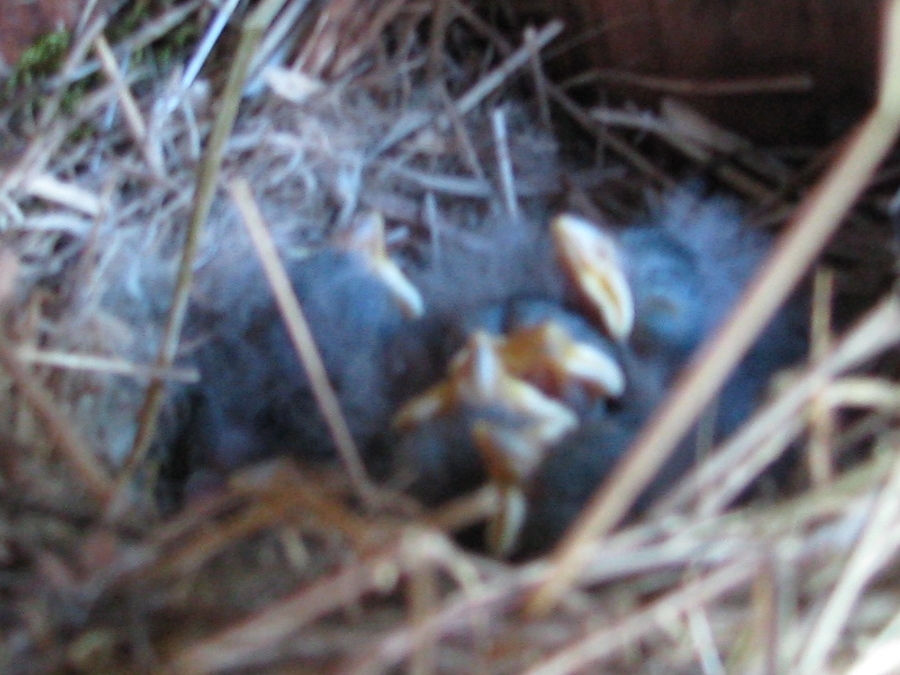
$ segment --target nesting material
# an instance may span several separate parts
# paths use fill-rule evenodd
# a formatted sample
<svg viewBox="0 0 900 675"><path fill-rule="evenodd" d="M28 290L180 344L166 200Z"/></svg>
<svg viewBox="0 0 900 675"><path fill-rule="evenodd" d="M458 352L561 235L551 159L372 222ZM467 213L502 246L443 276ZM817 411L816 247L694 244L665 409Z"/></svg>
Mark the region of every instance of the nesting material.
<svg viewBox="0 0 900 675"><path fill-rule="evenodd" d="M214 37L214 55L196 79L190 65L204 63L203 49L191 45L172 68L146 69L128 56L179 31L214 34L198 2L163 7L135 34L107 46L90 20L40 101L31 90L3 102L0 139L14 139L15 154L0 151L0 308L0 671L16 675L74 672L172 672L504 673L893 672L899 664L892 648L897 603L897 394L894 347L900 334L900 308L888 289L893 276L892 223L898 201L895 158L889 158L822 258L833 271L816 275L809 357L767 390L764 407L735 430L640 518L587 545L578 573L545 614L525 612L540 584L573 572L556 566L559 556L509 564L460 545L455 535L516 507L493 489L471 491L433 509L401 494L417 476L394 475L367 494L340 463L275 458L232 472L165 517L158 512L157 476L186 470L165 453L194 410L189 396L202 372L194 359L208 335L189 319L172 366L156 364L179 284L180 257L197 190L195 178L219 109L234 36ZM386 364L397 383L388 397L406 401L435 383L434 363L446 363L472 328L509 319L509 295L567 302L573 291L554 254L549 222L564 211L606 224L626 249L654 214L653 201L699 174L704 179L678 207L726 192L744 217L725 241L715 219L673 233L687 248L711 250L750 273L760 255L758 227L778 232L835 154L815 146L759 147L682 109L584 108L544 74L543 50L561 31L554 21L519 31L514 17L478 13L478 2L321 2L287 2L263 33L215 184L218 188L191 264L190 305L246 324L262 304L266 323L281 320L265 297L268 284L233 197L236 178L245 180L285 266L311 260L351 232L360 213L379 213L386 225L387 251L426 300L420 328L443 337ZM152 421L156 442L146 457L132 451L150 381L165 382L164 407ZM797 459L789 480L767 492L756 478L790 450ZM719 319L737 299L739 288L698 290ZM444 315L485 308L461 333L441 335ZM227 385L230 406L254 395L237 382ZM98 72L72 101L65 82ZM235 27L246 19L225 2L217 11ZM325 365L352 348L325 343ZM517 441L481 425L481 441ZM588 345L597 353L616 349L614 337ZM484 448L470 447L458 459L478 461ZM630 437L634 430L612 425L602 433ZM749 484L758 487L752 499L733 504ZM451 436L461 425L436 419ZM397 330L398 344L416 337Z"/></svg>

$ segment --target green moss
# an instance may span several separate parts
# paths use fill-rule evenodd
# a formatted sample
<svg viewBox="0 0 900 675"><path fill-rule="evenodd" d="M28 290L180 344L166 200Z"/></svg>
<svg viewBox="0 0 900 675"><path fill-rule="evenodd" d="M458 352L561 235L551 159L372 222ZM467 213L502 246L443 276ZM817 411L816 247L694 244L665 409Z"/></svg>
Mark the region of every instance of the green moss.
<svg viewBox="0 0 900 675"><path fill-rule="evenodd" d="M27 127L28 121L36 117L48 90L44 83L59 72L72 43L72 34L68 31L58 31L41 37L23 53L11 76L4 82L0 82L0 106L11 105L15 110L16 118ZM194 20L188 19L148 46L136 50L130 54L129 72L141 71L143 78L155 78L171 70L181 59L198 35L199 30ZM105 31L107 39L114 45L125 41L152 20L153 16L171 6L171 0L138 0L132 3L125 3L115 17L109 21ZM83 98L103 77L93 71L82 79L64 84L66 88L59 102L59 110L64 114L72 112Z"/></svg>
<svg viewBox="0 0 900 675"><path fill-rule="evenodd" d="M200 32L194 21L188 20L177 26L151 45L136 51L131 55L133 64L150 66L159 71L166 72L175 64L184 53L186 46L195 41ZM123 7L122 13L110 27L108 34L111 43L115 43L125 39L140 29L155 13L163 11L173 3L169 1L151 0L140 0Z"/></svg>
<svg viewBox="0 0 900 675"><path fill-rule="evenodd" d="M71 35L69 31L64 30L47 34L37 40L23 52L17 64L11 77L6 81L5 88L7 95L19 87L29 86L41 77L45 77L57 72L71 43Z"/></svg>

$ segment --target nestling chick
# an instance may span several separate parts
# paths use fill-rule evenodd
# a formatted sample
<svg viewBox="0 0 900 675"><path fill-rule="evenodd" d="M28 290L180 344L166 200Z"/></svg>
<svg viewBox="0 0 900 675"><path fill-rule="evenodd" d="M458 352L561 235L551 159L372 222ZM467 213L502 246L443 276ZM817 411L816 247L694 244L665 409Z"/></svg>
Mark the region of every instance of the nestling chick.
<svg viewBox="0 0 900 675"><path fill-rule="evenodd" d="M547 459L524 488L528 495L528 513L516 547L520 554L538 553L555 543L629 446L667 392L670 383L702 341L716 329L735 302L771 243L763 234L746 230L732 205L721 201L699 203L689 195L677 196L648 223L623 230L617 237L617 256L626 273L634 304L634 328L620 359L627 379L626 391L613 408L598 409L575 430L547 453ZM734 431L758 403L772 374L802 358L806 342L799 300L783 309L727 383L720 396L713 431L714 440ZM633 510L638 513L676 481L695 461L696 441L689 435L644 492ZM582 228L590 224L573 216L561 216L554 225L557 229Z"/></svg>
<svg viewBox="0 0 900 675"><path fill-rule="evenodd" d="M197 303L193 308L192 331L202 342L193 357L201 373L194 427L207 430L190 434L198 441L193 460L194 466L230 469L258 458L284 454L307 457L330 457L334 446L308 379L266 283L260 273L244 291L241 309L210 313ZM387 425L391 412L383 363L385 350L393 334L409 319L422 313L422 298L385 251L383 219L376 213L361 217L350 234L332 248L327 248L304 259L287 261L287 271L350 429L362 449Z"/></svg>
<svg viewBox="0 0 900 675"><path fill-rule="evenodd" d="M771 237L745 225L735 205L724 199L701 200L689 190L671 194L648 221L624 228L616 234L604 229L601 237L615 237L618 250L616 254L624 271L633 301L634 313L633 328L627 341L633 360L631 371L651 370L649 379L669 383L687 362L699 345L710 336L736 304L743 290L771 245ZM723 391L719 408L719 435L732 432L757 403L771 375L802 357L806 347L805 317L802 302L796 297L779 313L737 370ZM562 226L597 227L578 217L561 215L553 225L557 229Z"/></svg>
<svg viewBox="0 0 900 675"><path fill-rule="evenodd" d="M473 463L481 466L482 458L473 455L470 462L460 462L460 447L478 446L476 427L486 434L490 428L501 427L527 438L537 451L554 443L577 426L577 417L567 406L547 396L532 384L513 375L507 368L496 339L481 331L476 331L453 361L445 378L422 394L409 401L394 414L392 426L403 435L401 443L405 445L407 461L435 467L430 473L432 477L443 472L442 465ZM443 425L431 426L435 420L453 420L464 425L461 433L471 436L472 443L457 444L459 435L455 429L448 434ZM442 430L447 442L443 445L434 439L417 435L410 444L408 432L424 429Z"/></svg>
<svg viewBox="0 0 900 675"><path fill-rule="evenodd" d="M708 338L734 308L741 294L772 245L772 237L744 222L736 203L722 199L701 200L689 190L672 194L646 224L624 230L621 239L629 264L629 276L635 296L636 311L644 317L636 326L632 343L636 352L646 360L665 360L674 377L702 342ZM778 313L724 386L716 406L716 435L720 438L732 433L759 404L773 374L803 359L807 346L807 313L803 292L798 292Z"/></svg>
<svg viewBox="0 0 900 675"><path fill-rule="evenodd" d="M488 523L487 545L496 554L507 554L521 525L524 503L521 486L529 481L547 451L563 434L540 433L539 419L565 420L565 430L573 430L579 423L575 413L585 413L621 395L627 383L619 361L619 348L582 318L548 298L514 297L448 319L430 336L425 331L417 346L428 354L427 344L439 344L430 363L447 363L447 377L404 404L394 420L399 432L393 444L408 466L417 467L418 478L412 491L430 503L437 503L490 479L500 496L499 514ZM445 353L467 333L470 339L452 358ZM407 334L402 354L415 354L416 342L410 348ZM630 306L630 297L612 299L619 306ZM569 411L546 416L546 410Z"/></svg>

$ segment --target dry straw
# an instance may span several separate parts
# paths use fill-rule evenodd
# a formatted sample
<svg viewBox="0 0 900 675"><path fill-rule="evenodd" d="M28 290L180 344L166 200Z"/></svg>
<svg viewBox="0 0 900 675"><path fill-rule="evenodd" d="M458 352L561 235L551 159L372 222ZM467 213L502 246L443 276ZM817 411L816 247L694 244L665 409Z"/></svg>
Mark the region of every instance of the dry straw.
<svg viewBox="0 0 900 675"><path fill-rule="evenodd" d="M241 3L223 3L211 17L203 2L165 2L129 36L118 34L104 6L87 11L58 75L5 101L0 112L0 301L4 310L0 367L0 671L14 675L70 673L568 673L826 673L854 675L898 672L898 399L894 348L900 334L900 305L886 282L893 274L891 218L899 201L897 159L888 155L900 121L900 1L884 2L882 82L877 104L838 149L765 149L705 119L673 97L657 113L604 102L589 110L548 74L546 50L563 32L560 20L525 28L491 3L401 0L268 0L244 16ZM239 311L242 283L256 257L243 223L247 220L276 281L279 259L321 244L363 209L379 210L390 225L390 244L413 258L439 260L451 246L477 253L493 243L477 226L488 212L523 221L564 205L615 222L634 217L638 200L677 184L684 169L743 196L756 226L786 225L779 243L730 320L709 343L556 552L530 563L503 563L457 546L452 536L498 508L489 488L428 512L369 484L334 409L332 426L345 463L330 467L277 460L237 472L216 492L163 519L154 508L155 440L165 439L180 411L169 393L197 375L180 362L195 346L181 334L189 296ZM765 406L638 522L619 523L633 500L830 238L829 258L843 264L821 278L814 357L776 387ZM808 479L778 494L734 506L731 500L790 448L809 458ZM196 45L162 66L152 61L153 47L177 45L184 34L197 34ZM642 83L676 93L711 83L656 80ZM742 88L806 85L804 79L738 81ZM576 166L559 148L575 144L582 162Z"/></svg>

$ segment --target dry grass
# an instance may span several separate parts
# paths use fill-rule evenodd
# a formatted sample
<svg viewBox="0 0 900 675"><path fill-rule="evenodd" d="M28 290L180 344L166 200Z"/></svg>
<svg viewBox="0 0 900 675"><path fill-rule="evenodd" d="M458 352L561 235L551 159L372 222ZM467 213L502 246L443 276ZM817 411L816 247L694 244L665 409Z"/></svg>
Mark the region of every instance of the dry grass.
<svg viewBox="0 0 900 675"><path fill-rule="evenodd" d="M0 353L0 670L9 674L297 672L376 673L866 673L899 673L897 564L900 480L895 344L900 340L900 303L888 289L893 270L891 221L899 205L896 157L882 163L900 118L899 96L885 88L875 113L839 148L764 150L668 100L658 115L610 107L584 108L543 75L541 51L560 31L556 22L517 34L502 33L461 1L287 1L262 3L245 34L257 42L242 56L227 37L207 33L215 55L199 80L190 66L205 59L200 46L167 72L129 63L130 54L188 24L206 32L211 20L194 1L172 5L120 45L106 42L103 17L86 20L66 62L36 108L13 100L0 113L11 153L0 149L0 303L5 311ZM791 226L737 315L682 384L558 552L529 564L506 564L458 548L447 533L490 512L490 494L478 493L431 514L411 516L408 503L381 498L355 509L361 485L337 467L301 467L283 460L236 473L225 490L165 520L154 513L148 439L166 432L151 391L197 376L177 363L180 322L189 287L237 303L251 247L227 185L244 185L280 251L320 244L363 208L377 208L391 225L390 245L407 259L438 254L442 239L486 245L475 227L487 211L528 217L567 205L617 222L631 217L645 196L702 171L713 185L741 194L759 226ZM828 257L837 269L820 283L813 356L741 430L685 480L644 521L613 531L630 499L728 371L753 333L817 257L839 223ZM805 449L808 479L791 493L726 510L730 500L790 446ZM61 112L67 86L87 73L97 73L72 114ZM274 55L285 65L263 70Z"/></svg>

